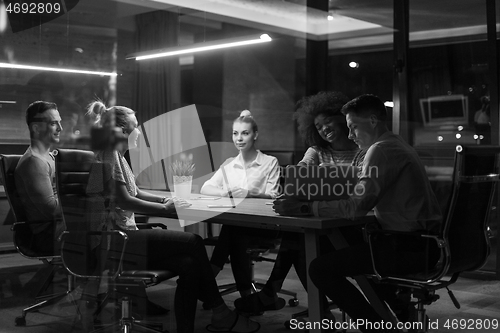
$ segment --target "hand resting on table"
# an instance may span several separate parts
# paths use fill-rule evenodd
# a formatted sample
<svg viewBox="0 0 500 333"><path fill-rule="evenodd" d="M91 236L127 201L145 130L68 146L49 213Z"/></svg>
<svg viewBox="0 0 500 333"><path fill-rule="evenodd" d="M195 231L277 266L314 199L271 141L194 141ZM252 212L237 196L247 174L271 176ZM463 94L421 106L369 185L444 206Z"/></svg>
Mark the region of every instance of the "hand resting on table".
<svg viewBox="0 0 500 333"><path fill-rule="evenodd" d="M176 210L186 208L192 205L192 204L188 202L184 199L180 198L173 196L175 197L168 198L165 203L166 208L169 210Z"/></svg>
<svg viewBox="0 0 500 333"><path fill-rule="evenodd" d="M307 216L312 215L312 213L308 203L300 201L294 198L285 196L286 195L279 195L273 202L273 210L280 215L287 216Z"/></svg>

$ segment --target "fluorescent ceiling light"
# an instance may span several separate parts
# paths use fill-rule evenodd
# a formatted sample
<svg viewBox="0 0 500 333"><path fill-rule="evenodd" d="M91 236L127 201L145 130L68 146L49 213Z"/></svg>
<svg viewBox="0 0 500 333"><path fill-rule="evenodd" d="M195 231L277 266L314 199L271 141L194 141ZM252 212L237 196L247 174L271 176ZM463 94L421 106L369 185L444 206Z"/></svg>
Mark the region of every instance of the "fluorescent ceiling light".
<svg viewBox="0 0 500 333"><path fill-rule="evenodd" d="M20 69L35 70L46 71L61 72L81 74L97 75L104 76L117 76L117 73L113 72L103 72L93 71L81 70L71 69L59 68L39 66L24 65L5 63L0 62L0 68Z"/></svg>
<svg viewBox="0 0 500 333"><path fill-rule="evenodd" d="M259 38L255 39L243 38L234 38L210 42L198 43L188 46L169 48L135 53L126 56L127 59L136 59L137 61L162 57L166 57L204 51L220 49L248 45L264 43L272 41L272 38L267 34L262 34Z"/></svg>

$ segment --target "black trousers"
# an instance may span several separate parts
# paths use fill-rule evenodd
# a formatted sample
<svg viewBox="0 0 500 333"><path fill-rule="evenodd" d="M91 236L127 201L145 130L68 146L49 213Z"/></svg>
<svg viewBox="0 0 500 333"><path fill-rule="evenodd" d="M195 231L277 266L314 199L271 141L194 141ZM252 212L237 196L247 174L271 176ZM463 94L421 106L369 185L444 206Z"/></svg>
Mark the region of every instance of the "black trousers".
<svg viewBox="0 0 500 333"><path fill-rule="evenodd" d="M147 229L135 231L125 231L129 237L126 249L124 265L124 269L165 269L174 271L179 275L175 296L174 305L178 332L194 332L194 325L197 302L199 300L206 303L211 307L219 306L224 302L220 295L202 238L197 235L186 232L161 229Z"/></svg>
<svg viewBox="0 0 500 333"><path fill-rule="evenodd" d="M229 256L231 258L230 262L238 291L250 290L252 286L251 256L247 253L247 249L260 244L269 244L281 237L280 231L224 225L219 235L217 244L214 249L210 263L222 269Z"/></svg>
<svg viewBox="0 0 500 333"><path fill-rule="evenodd" d="M277 294L281 289L286 278L292 266L295 268L297 275L303 286L307 291L307 269L305 251L305 242L304 235L300 233L288 232L282 233L282 239L279 251L277 256L276 261L270 276L263 290L263 291L269 295ZM363 242L361 229L357 227L345 227L340 229L344 237L348 240L349 244L354 244ZM320 254L324 254L336 251L328 238L325 236L320 236ZM325 297L324 302L328 303Z"/></svg>
<svg viewBox="0 0 500 333"><path fill-rule="evenodd" d="M309 273L313 283L354 320L363 319L369 323L381 322L382 319L371 306L357 287L346 278L358 275L374 273L370 251L368 243L361 243L323 255L313 260L309 268ZM378 254L383 260L379 263L381 271L389 273L409 273L423 271L436 263L439 255L437 248L426 248L425 244L413 243L406 240L402 242L394 241L394 239L381 237L378 241L380 246ZM396 287L380 284L373 284L375 291L381 299L391 304L396 298ZM370 324L359 328L363 332L375 332L376 330L370 328Z"/></svg>

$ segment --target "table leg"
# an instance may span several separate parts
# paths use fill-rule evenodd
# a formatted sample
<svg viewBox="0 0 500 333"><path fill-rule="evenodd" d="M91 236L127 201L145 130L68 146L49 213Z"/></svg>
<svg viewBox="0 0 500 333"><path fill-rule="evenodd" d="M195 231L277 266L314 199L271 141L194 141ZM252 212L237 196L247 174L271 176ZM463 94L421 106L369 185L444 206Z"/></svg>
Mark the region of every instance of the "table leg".
<svg viewBox="0 0 500 333"><path fill-rule="evenodd" d="M309 318L311 322L316 323L320 323L323 318L324 310L323 295L318 289L312 282L308 274L307 273L308 299L308 306ZM305 242L306 258L307 270L310 264L313 259L317 258L319 251L319 235L317 230L311 229L305 229ZM312 329L308 332L322 332L322 329Z"/></svg>

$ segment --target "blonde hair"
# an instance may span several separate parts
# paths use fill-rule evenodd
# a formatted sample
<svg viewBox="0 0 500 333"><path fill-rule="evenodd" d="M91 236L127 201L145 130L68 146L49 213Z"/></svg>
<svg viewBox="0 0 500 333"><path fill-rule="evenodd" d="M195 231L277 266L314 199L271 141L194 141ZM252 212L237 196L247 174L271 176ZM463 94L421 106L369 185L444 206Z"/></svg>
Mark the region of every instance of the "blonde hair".
<svg viewBox="0 0 500 333"><path fill-rule="evenodd" d="M241 110L240 116L235 119L233 123L238 122L248 123L252 125L252 129L254 132L258 132L258 128L257 124L249 110L243 110L242 112Z"/></svg>
<svg viewBox="0 0 500 333"><path fill-rule="evenodd" d="M112 126L112 125L120 127L126 127L128 123L128 116L135 114L135 111L129 108L122 106L114 106L107 108L104 103L100 99L90 103L87 107L87 115L91 117L96 125L100 127Z"/></svg>

